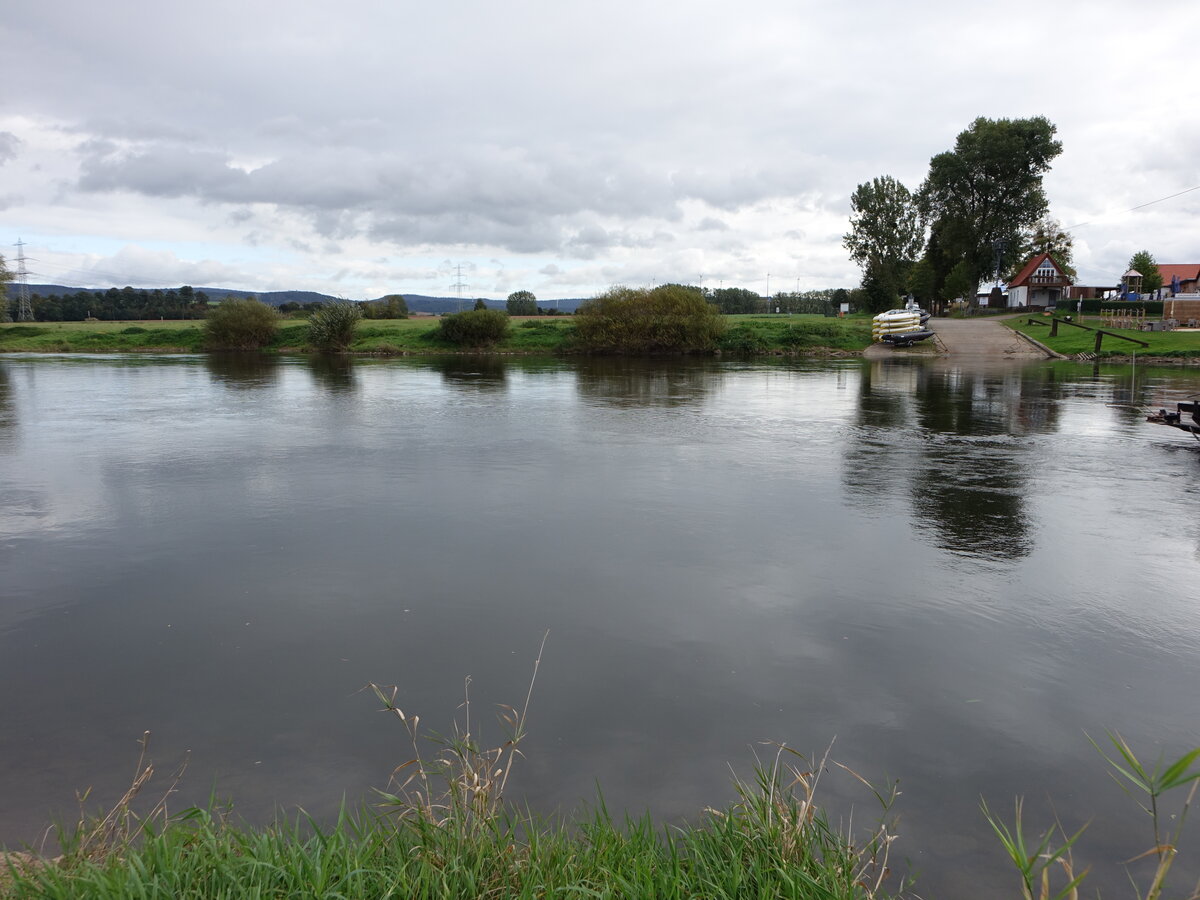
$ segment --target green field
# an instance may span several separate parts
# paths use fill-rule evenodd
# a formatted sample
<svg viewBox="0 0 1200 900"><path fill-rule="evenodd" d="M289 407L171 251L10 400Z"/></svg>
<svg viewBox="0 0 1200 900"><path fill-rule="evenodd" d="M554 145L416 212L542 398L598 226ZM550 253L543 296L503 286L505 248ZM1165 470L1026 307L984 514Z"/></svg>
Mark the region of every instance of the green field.
<svg viewBox="0 0 1200 900"><path fill-rule="evenodd" d="M1084 317L1080 323L1094 329L1101 328L1111 334L1103 336L1099 358L1112 358L1153 357L1157 358L1200 359L1200 331L1143 332L1134 330L1105 328L1098 317ZM1095 352L1096 332L1060 323L1057 337L1050 337L1051 318L1039 315L1009 319L1006 324L1031 337L1053 350L1066 356ZM1146 343L1147 347L1111 336L1112 334L1121 335Z"/></svg>
<svg viewBox="0 0 1200 900"><path fill-rule="evenodd" d="M204 321L154 321L120 322L14 323L0 325L0 352L77 353L168 352L204 352ZM870 318L859 316L841 319L810 315L740 315L726 317L726 333L720 344L722 354L741 356L860 351L870 344ZM438 317L417 317L401 320L362 320L358 324L351 352L379 354L430 354L455 352L460 349L435 337ZM502 353L553 355L572 352L573 319L569 316L513 318L508 338L490 350ZM284 320L268 352L310 352L304 320Z"/></svg>

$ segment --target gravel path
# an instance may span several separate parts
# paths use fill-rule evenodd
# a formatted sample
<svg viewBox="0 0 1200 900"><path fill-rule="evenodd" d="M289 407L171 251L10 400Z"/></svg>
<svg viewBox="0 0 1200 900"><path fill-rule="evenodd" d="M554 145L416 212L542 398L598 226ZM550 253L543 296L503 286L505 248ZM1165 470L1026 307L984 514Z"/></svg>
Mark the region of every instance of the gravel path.
<svg viewBox="0 0 1200 900"><path fill-rule="evenodd" d="M995 318L977 318L965 319L937 318L930 321L935 337L914 346L911 351L875 343L864 353L869 359L911 353L915 355L937 355L991 360L1008 359L1024 361L1047 358L1049 354L1019 336Z"/></svg>

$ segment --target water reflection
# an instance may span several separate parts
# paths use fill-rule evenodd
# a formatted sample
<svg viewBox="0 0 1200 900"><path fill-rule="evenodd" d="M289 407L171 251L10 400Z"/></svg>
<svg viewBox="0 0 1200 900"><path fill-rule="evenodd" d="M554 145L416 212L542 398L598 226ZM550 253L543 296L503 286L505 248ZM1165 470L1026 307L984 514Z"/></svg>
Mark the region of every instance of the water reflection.
<svg viewBox="0 0 1200 900"><path fill-rule="evenodd" d="M428 367L440 373L447 386L459 389L487 392L505 391L507 387L507 363L504 358L492 355L476 355L466 354L434 357L425 362Z"/></svg>
<svg viewBox="0 0 1200 900"><path fill-rule="evenodd" d="M308 366L316 383L334 393L350 393L356 390L358 386L355 374L355 364L353 358L346 354L327 354L323 353L314 355L308 358Z"/></svg>
<svg viewBox="0 0 1200 900"><path fill-rule="evenodd" d="M1028 470L1036 464L1031 445L1021 437L1058 430L1060 383L1052 369L1036 366L971 370L935 362L883 361L865 365L859 389L855 436L847 448L843 479L850 496L861 505L877 505L883 495L907 496L916 528L930 534L938 549L993 560L1015 560L1028 554L1032 547L1030 519L1026 507Z"/></svg>
<svg viewBox="0 0 1200 900"><path fill-rule="evenodd" d="M586 399L617 407L681 407L699 403L708 394L717 370L712 363L701 361L657 361L599 357L582 360L576 367L579 393Z"/></svg>
<svg viewBox="0 0 1200 900"><path fill-rule="evenodd" d="M204 365L217 383L239 390L251 390L274 386L280 377L281 363L277 356L250 352L210 353L204 357Z"/></svg>
<svg viewBox="0 0 1200 900"><path fill-rule="evenodd" d="M71 789L113 771L95 796L119 795L132 739L146 729L196 753L181 804L204 801L212 784L258 822L298 803L320 816L360 797L396 765L395 736L358 689L369 680L402 683L406 700L434 719L458 706L463 675L479 676L479 710L524 688L531 645L552 629L528 761L512 797L540 811L571 808L600 784L613 809L684 817L726 797L725 764L743 766L749 742L775 737L811 751L838 735L837 758L867 775L904 777L902 855L921 855L923 896L992 898L994 839L977 812L979 795L1002 807L1016 793L1061 798L1064 817L1095 816L1089 837L1123 828L1077 776L1095 762L1081 731L1121 730L1136 747L1178 755L1195 739L1200 628L1192 587L1200 573L1200 444L1173 430L1114 418L1109 400L1143 396L1123 369L1049 366L979 371L934 364L636 362L609 360L361 360L317 371L313 359L228 359L0 359L0 416L19 416L20 428L0 429L0 683L10 686L0 744L0 842L32 840L49 807L71 808ZM1200 375L1152 375L1161 406L1196 390ZM59 699L68 694L79 714L63 719Z"/></svg>
<svg viewBox="0 0 1200 900"><path fill-rule="evenodd" d="M1009 444L988 446L975 443L946 442L928 452L926 464L916 469L909 486L917 527L932 534L938 547L950 552L996 560L1013 560L1027 555L1031 551L1030 523L1025 506L1024 463L1013 459L1013 446Z"/></svg>
<svg viewBox="0 0 1200 900"><path fill-rule="evenodd" d="M0 365L0 428L12 426L16 423L15 407L12 397L12 391L7 368Z"/></svg>

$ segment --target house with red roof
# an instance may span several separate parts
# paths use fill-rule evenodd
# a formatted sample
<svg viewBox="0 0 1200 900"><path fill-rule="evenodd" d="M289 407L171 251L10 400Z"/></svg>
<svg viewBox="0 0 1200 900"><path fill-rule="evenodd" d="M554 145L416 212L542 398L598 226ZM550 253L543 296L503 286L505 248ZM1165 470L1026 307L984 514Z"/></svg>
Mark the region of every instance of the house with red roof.
<svg viewBox="0 0 1200 900"><path fill-rule="evenodd" d="M1190 264L1159 264L1158 269L1162 277L1162 294L1163 298L1183 294L1200 294L1200 262Z"/></svg>
<svg viewBox="0 0 1200 900"><path fill-rule="evenodd" d="M1050 253L1040 253L1028 260L1017 275L1008 285L1008 304L1009 308L1027 307L1053 308L1058 300L1066 296L1066 292L1073 283L1072 279L1053 258Z"/></svg>

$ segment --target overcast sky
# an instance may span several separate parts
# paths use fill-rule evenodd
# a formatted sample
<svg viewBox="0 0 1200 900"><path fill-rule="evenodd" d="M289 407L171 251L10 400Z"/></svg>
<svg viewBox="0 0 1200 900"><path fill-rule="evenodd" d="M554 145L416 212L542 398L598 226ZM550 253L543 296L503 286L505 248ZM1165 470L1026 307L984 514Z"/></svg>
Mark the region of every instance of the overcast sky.
<svg viewBox="0 0 1200 900"><path fill-rule="evenodd" d="M932 155L948 149L973 119L1046 115L1065 147L1045 181L1052 214L1073 230L1080 281L1114 284L1134 251L1147 248L1162 263L1200 262L1200 189L1129 213L1130 208L1200 186L1200 1L983 2L775 1L551 0L388 2L45 0L13 7L0 24L7 73L0 97L0 251L12 262L23 239L32 281L89 286L217 286L254 290L309 289L361 300L391 292L452 295L460 267L464 296L497 298L527 288L543 299L590 296L614 284L690 283L784 290L855 286L860 275L841 245L855 185L887 173L916 189Z"/></svg>

